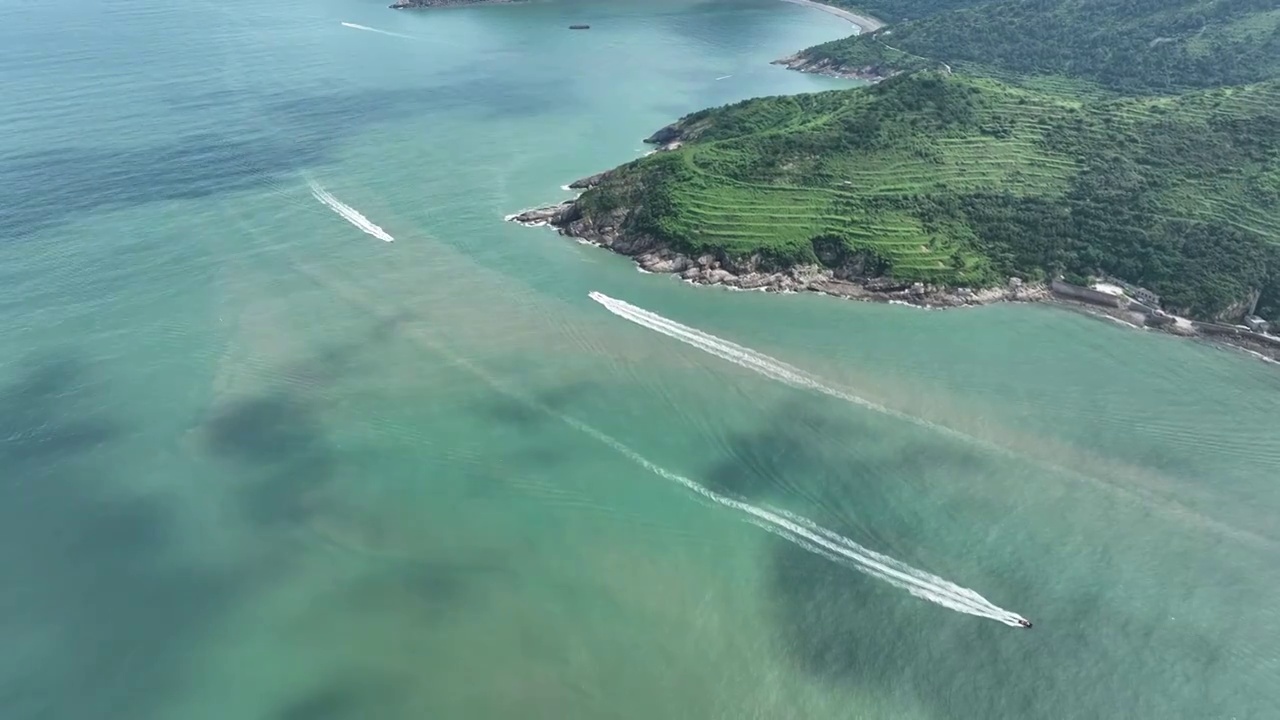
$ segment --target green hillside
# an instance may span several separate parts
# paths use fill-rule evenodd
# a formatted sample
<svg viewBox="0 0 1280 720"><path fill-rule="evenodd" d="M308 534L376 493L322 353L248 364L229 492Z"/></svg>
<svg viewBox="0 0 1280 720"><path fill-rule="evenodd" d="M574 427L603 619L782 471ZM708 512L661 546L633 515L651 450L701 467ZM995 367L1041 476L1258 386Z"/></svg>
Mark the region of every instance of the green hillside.
<svg viewBox="0 0 1280 720"><path fill-rule="evenodd" d="M1275 317L1280 257L1280 85L1273 82L1166 98L1083 102L1076 96L1011 86L989 79L920 71L864 89L758 99L690 115L677 125L685 145L620 167L578 201L583 213L621 215L625 232L648 234L686 252L714 251L738 258L758 253L778 265L863 259L866 274L956 286L990 286L1012 275L1039 279L1050 273L1082 274L1103 271L1149 287L1164 295L1166 306L1206 317L1237 310L1256 288L1266 288L1264 307Z"/></svg>
<svg viewBox="0 0 1280 720"><path fill-rule="evenodd" d="M957 71L1012 80L1041 76L1088 81L1101 89L1129 94L1160 93L1260 82L1280 77L1280 7L1275 0L1001 0L977 3L960 0L910 0L902 4L879 0L840 0L839 4L881 14L892 25L877 32L827 43L807 50L803 55L815 61L828 60L850 68L876 67L882 74L944 64Z"/></svg>

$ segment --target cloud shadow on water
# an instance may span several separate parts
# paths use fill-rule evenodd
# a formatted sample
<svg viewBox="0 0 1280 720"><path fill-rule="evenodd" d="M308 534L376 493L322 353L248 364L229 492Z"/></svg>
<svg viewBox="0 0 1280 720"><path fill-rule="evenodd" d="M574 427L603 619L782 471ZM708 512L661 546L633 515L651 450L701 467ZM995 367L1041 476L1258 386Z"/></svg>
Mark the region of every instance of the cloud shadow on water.
<svg viewBox="0 0 1280 720"><path fill-rule="evenodd" d="M290 379L257 392L236 397L212 408L200 429L206 451L239 470L227 476L234 485L234 494L250 520L262 526L290 525L305 520L310 513L319 511L323 493L334 481L340 461L339 452L331 440L323 418L326 402L320 396L335 385L359 359L395 337L396 328L408 317L402 313L382 319L347 340L323 345L312 354L280 369L276 376Z"/></svg>
<svg viewBox="0 0 1280 720"><path fill-rule="evenodd" d="M507 576L511 571L508 558L496 550L473 549L463 555L452 553L447 557L405 557L385 563L345 590L345 599L357 613L399 613L414 623L448 622L448 613L464 610L486 596L495 581Z"/></svg>
<svg viewBox="0 0 1280 720"><path fill-rule="evenodd" d="M546 427L564 427L564 422L553 413L565 412L576 402L591 396L599 387L597 383L586 381L570 381L553 385L529 394L528 400L503 394L496 394L492 400L478 405L479 412L486 420L516 428L523 432L534 433Z"/></svg>
<svg viewBox="0 0 1280 720"><path fill-rule="evenodd" d="M21 369L17 380L0 388L0 534L0 561L5 589L0 595L0 636L5 638L6 651L22 658L0 682L0 702L6 718L91 717L105 720L151 718L168 690L179 682L184 663L223 607L246 588L247 578L174 561L168 552L177 529L174 516L160 499L132 496L115 487L115 469L95 461L95 452L128 434L129 428L102 408L92 367L71 356L36 358Z"/></svg>
<svg viewBox="0 0 1280 720"><path fill-rule="evenodd" d="M21 378L6 389L0 399L0 463L10 468L19 467L32 471L26 464L40 459L73 456L109 441L121 431L119 426L103 417L71 412L68 402L88 379L88 370L83 363L72 357L51 357L33 361Z"/></svg>
<svg viewBox="0 0 1280 720"><path fill-rule="evenodd" d="M326 147L293 143L286 136L243 139L222 135L202 134L176 141L124 150L89 147L73 147L44 150L0 159L0 173L6 180L0 184L0 234L18 238L94 211L125 209L152 202L198 199L245 190L281 180L301 169L323 163L328 155Z"/></svg>
<svg viewBox="0 0 1280 720"><path fill-rule="evenodd" d="M430 87L364 89L277 97L251 92L211 91L207 100L197 97L188 102L210 105L210 112L226 112L228 129L217 132L204 132L147 145L124 148L82 144L0 156L0 236L21 238L96 211L121 210L156 202L203 199L296 180L297 173L331 164L342 145L371 126L446 112L451 117L470 109L479 120L541 113L561 106L572 98L568 89L549 80L543 83L521 83L500 73L479 83L470 76Z"/></svg>
<svg viewBox="0 0 1280 720"><path fill-rule="evenodd" d="M373 88L300 95L278 99L260 99L267 123L279 128L297 128L297 133L305 137L327 131L341 137L357 134L370 126L445 113L455 114L466 113L481 120L506 117L535 115L562 107L573 100L572 88L557 80L521 81L511 77L499 67L490 72L473 70L446 82L418 87L390 88Z"/></svg>
<svg viewBox="0 0 1280 720"><path fill-rule="evenodd" d="M894 491L879 487L925 473L985 472L992 461L973 450L922 440L882 450L883 439L870 430L791 405L771 418L760 431L739 436L709 474L717 490L757 502L778 502L779 494L801 499L804 514L825 528L973 589L997 602L1010 598L1038 624L1029 632L941 607L777 537L766 538L768 609L775 627L776 648L800 670L824 682L847 685L874 696L895 699L908 708L923 708L926 716L1008 719L1079 717L1150 717L1152 691L1163 698L1181 695L1176 673L1155 672L1134 657L1185 657L1189 648L1203 654L1198 666L1205 674L1225 659L1209 638L1193 628L1186 637L1157 632L1157 618L1136 618L1100 595L1104 586L1043 588L1033 583L1041 565L1060 561L1050 556L1009 563L1007 554L1019 555L1019 547L988 548L983 527L966 527L954 508L926 513L923 523L911 505L930 502L927 491ZM1026 566L1013 577L995 577L999 598L981 578L948 576L958 569L982 576L984 562L974 561L972 553L998 552L1002 568ZM852 438L845 448L834 450L830 441L809 435L816 429ZM1209 716L1218 698L1188 709L1187 717ZM965 550L947 546L940 539L960 532ZM928 521L948 523L945 530L929 526Z"/></svg>
<svg viewBox="0 0 1280 720"><path fill-rule="evenodd" d="M311 356L288 367L278 374L293 381L237 397L212 408L201 429L204 445L211 454L244 471L228 475L248 519L262 526L296 523L313 511L317 496L334 480L338 459L321 416L323 403L316 398L317 391L332 386L360 354L388 336L389 329L398 319L378 323L360 338L324 346Z"/></svg>
<svg viewBox="0 0 1280 720"><path fill-rule="evenodd" d="M288 702L274 714L274 720L363 720L367 718L390 718L401 717L399 710L404 698L406 688L380 679L343 676L332 679Z"/></svg>

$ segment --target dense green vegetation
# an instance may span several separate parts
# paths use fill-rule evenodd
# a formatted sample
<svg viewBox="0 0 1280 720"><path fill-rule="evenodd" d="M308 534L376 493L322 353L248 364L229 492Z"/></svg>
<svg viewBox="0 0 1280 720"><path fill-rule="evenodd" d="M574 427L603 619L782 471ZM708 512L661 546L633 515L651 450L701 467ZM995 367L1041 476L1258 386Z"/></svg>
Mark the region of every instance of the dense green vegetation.
<svg viewBox="0 0 1280 720"><path fill-rule="evenodd" d="M1086 80L1105 90L1126 93L1160 93L1260 82L1280 76L1280 7L1275 0L990 0L982 3L963 0L840 0L837 4L864 9L893 23L876 33L830 42L805 51L810 58L831 60L856 69L872 65L885 72L916 69L922 57L960 71L1012 80L1033 76Z"/></svg>
<svg viewBox="0 0 1280 720"><path fill-rule="evenodd" d="M1050 274L1110 273L1158 291L1169 308L1203 317L1236 314L1257 288L1266 289L1261 308L1276 318L1280 308L1280 83L1270 82L1171 97L1082 100L1078 94L1008 85L992 79L919 71L865 89L757 99L688 116L680 123L685 145L620 167L579 202L587 214L629 209L626 230L651 234L685 250L760 256L779 265L812 261L835 265L861 258L865 274L954 285L980 286L1003 282L1009 275L1038 280Z"/></svg>
<svg viewBox="0 0 1280 720"><path fill-rule="evenodd" d="M1073 278L1104 272L1152 288L1170 309L1201 317L1236 317L1260 291L1259 313L1280 321L1280 7L1275 0L829 0L891 22L881 31L820 45L803 53L811 60L892 77L870 89L759 99L687 116L679 125L685 146L625 166L581 199L585 213L628 209L625 230L650 234L687 251L759 258L779 266L816 262L900 280L976 286L1000 283L1011 275L1033 280L1060 273Z"/></svg>

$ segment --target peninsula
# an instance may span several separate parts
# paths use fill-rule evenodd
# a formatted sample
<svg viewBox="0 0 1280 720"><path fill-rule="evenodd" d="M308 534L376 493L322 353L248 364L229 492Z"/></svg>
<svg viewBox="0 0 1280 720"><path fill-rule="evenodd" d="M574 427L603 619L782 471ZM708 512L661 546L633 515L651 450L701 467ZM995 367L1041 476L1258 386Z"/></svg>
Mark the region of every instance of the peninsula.
<svg viewBox="0 0 1280 720"><path fill-rule="evenodd" d="M575 184L584 194L563 206L517 216L516 220L551 223L564 232L635 257L647 271L679 272L690 281L782 290L815 289L851 296L879 296L944 305L1023 298L1055 276L1112 275L1156 291L1171 312L1203 319L1236 320L1253 310L1275 315L1280 297L1280 124L1276 118L1280 89L1276 82L1178 96L1081 104L1078 99L945 72L915 72L863 89L758 99L692 114L648 138L664 150Z"/></svg>
<svg viewBox="0 0 1280 720"><path fill-rule="evenodd" d="M1155 324L1176 332L1193 327L1171 315L1232 327L1280 320L1280 62L1231 63L1221 43L1203 50L1224 63L1215 75L1190 78L1186 67L1135 51L1132 72L1121 82L1106 53L1061 69L1062 75L1018 71L1020 51L995 49L992 63L980 65L897 39L901 28L924 26L926 15L802 52L792 64L821 63L826 72L877 77L881 81L866 87L795 96L758 98L690 114L649 137L658 152L572 184L582 195L561 204L515 215L513 221L555 226L560 232L631 257L646 271L677 274L689 282L778 291L810 290L848 297L948 306L1046 298L1053 289L1086 286L1103 277L1137 289ZM1243 0L1207 14L1210 24L1249 22L1249 27L1275 26L1265 37L1246 32L1233 47L1245 56L1280 41L1280 15L1259 9L1261 0ZM995 27L1003 0L906 0L896 12L928 8L941 18L961 7L988 24L973 29L969 56L983 52L983 37L1009 37ZM1023 52L1035 53L1039 41L1077 28L1066 10L1079 0L1049 0L1064 11L1033 14L1044 27L1028 36ZM1143 0L1103 13L1120 27L1162 16L1159 2ZM1183 35L1148 47L1197 47Z"/></svg>

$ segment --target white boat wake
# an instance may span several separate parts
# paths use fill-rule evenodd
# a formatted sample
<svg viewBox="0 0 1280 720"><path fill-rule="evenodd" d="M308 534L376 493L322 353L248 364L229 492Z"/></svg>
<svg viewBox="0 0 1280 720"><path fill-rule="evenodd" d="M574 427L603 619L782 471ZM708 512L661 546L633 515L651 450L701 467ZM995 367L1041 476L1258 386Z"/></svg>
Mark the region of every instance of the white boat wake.
<svg viewBox="0 0 1280 720"><path fill-rule="evenodd" d="M834 561L856 569L908 592L917 597L956 611L992 619L1014 627L1020 626L1023 618L992 603L976 592L867 548L801 517L779 510L770 510L720 495L692 481L653 464L616 441L569 418L562 418L653 472L678 483L717 503L746 513L753 523ZM646 310L597 292L590 292L590 297L618 316L731 362L792 386L816 391L919 424L966 437L947 428L892 410L824 384L803 371L750 349L683 325Z"/></svg>
<svg viewBox="0 0 1280 720"><path fill-rule="evenodd" d="M497 391L543 412L609 447L637 465L665 479L672 481L714 503L740 512L752 523L803 548L908 592L916 597L955 611L1000 622L1012 627L1020 627L1024 619L1018 614L999 607L972 590L862 546L807 519L783 510L759 507L715 492L691 479L653 463L619 440L504 383L470 361L451 352L432 337L414 334L415 339L476 376ZM318 271L299 264L298 269L363 307L379 315L387 311L353 288L334 282Z"/></svg>
<svg viewBox="0 0 1280 720"><path fill-rule="evenodd" d="M367 234L387 242L394 242L394 237L353 208L340 201L314 181L308 181L313 197L331 209L350 223Z"/></svg>
<svg viewBox="0 0 1280 720"><path fill-rule="evenodd" d="M592 290L588 296L616 315L641 326L677 340L722 359L793 387L815 391L923 427L975 444L991 447L989 443L947 427L881 405L840 389L829 386L807 372L759 352L682 324L626 302Z"/></svg>
<svg viewBox="0 0 1280 720"><path fill-rule="evenodd" d="M715 503L744 513L749 521L768 531L838 563L857 570L907 592L916 597L957 612L994 620L1012 627L1021 627L1025 619L1018 614L1001 608L974 591L870 549L802 517L781 510L763 508L719 494L692 480L653 463L619 441L573 418L555 413L566 423L608 445L631 461L664 478L675 482Z"/></svg>
<svg viewBox="0 0 1280 720"><path fill-rule="evenodd" d="M361 25L344 21L340 23L342 26L353 29L380 34L382 35L412 40L417 39L411 36Z"/></svg>

